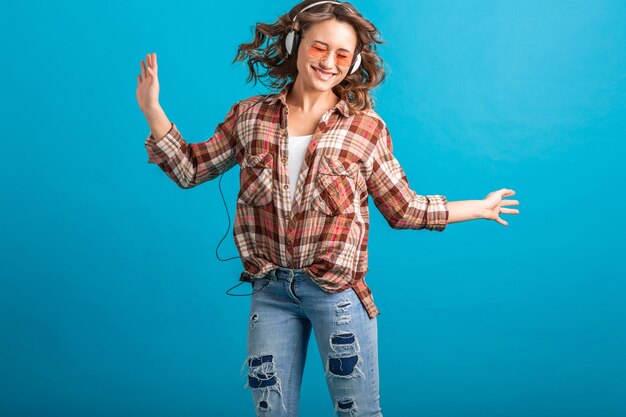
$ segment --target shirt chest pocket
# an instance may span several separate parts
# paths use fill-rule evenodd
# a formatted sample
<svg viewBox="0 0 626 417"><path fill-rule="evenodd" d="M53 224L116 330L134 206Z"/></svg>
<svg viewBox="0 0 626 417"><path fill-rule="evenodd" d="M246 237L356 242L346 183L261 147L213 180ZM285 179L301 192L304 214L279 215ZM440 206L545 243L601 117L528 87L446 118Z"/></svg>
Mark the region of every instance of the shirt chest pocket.
<svg viewBox="0 0 626 417"><path fill-rule="evenodd" d="M311 202L312 208L329 216L336 216L343 213L354 211L354 202L356 178L358 167L357 163L346 162L324 155L320 161L318 173Z"/></svg>
<svg viewBox="0 0 626 417"><path fill-rule="evenodd" d="M272 180L273 164L273 155L269 152L259 154L249 155L245 158L242 164L240 174L240 189L238 197L238 202L252 206L261 206L270 203L273 195L272 190L273 178Z"/></svg>

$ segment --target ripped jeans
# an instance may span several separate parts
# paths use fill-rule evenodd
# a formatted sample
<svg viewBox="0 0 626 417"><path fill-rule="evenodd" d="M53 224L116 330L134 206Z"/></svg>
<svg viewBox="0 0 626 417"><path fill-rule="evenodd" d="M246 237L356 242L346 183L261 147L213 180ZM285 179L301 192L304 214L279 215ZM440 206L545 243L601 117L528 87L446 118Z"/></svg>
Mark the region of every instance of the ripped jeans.
<svg viewBox="0 0 626 417"><path fill-rule="evenodd" d="M247 357L242 368L242 374L247 364L248 368L247 382L243 388L250 388L257 416L279 416L298 417L300 390L310 333L313 328L324 369L331 400L337 416L348 417L366 416L381 417L377 341L377 318L370 319L355 292L351 289L330 295L321 289L303 269L277 268L252 283L255 292L252 296L248 328ZM315 415L323 415L323 410L318 410Z"/></svg>

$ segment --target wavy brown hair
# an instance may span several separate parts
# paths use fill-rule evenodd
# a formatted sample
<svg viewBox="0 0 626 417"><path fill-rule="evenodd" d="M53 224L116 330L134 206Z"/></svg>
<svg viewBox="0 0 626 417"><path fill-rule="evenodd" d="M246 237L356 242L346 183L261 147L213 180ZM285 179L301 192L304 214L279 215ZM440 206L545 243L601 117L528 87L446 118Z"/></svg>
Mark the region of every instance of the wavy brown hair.
<svg viewBox="0 0 626 417"><path fill-rule="evenodd" d="M282 89L298 75L296 51L288 56L284 44L285 38L291 29L294 16L299 15L293 29L300 32L301 39L311 25L333 19L350 24L357 34L357 47L355 55L360 52L362 59L359 69L354 74L347 74L340 84L333 87L333 92L346 100L351 114L359 113L364 110L372 109L374 104L370 91L385 80L384 60L377 54L377 44L384 43L377 28L365 18L349 2L338 4L326 3L315 6L299 14L298 12L318 0L305 0L295 6L287 14L281 15L275 23L269 24L260 22L256 24L253 42L240 44L239 48L233 62L246 61L250 72L246 82L254 81L255 86L259 80L264 86L274 89ZM259 67L266 69L262 74Z"/></svg>

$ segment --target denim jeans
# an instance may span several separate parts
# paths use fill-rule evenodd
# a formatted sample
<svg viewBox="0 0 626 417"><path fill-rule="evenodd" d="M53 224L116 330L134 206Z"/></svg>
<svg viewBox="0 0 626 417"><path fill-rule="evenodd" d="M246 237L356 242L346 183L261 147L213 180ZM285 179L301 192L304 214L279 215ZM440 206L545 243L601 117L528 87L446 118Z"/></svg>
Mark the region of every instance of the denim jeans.
<svg viewBox="0 0 626 417"><path fill-rule="evenodd" d="M247 381L244 387L250 388L257 416L279 416L298 417L300 390L310 333L313 328L322 363L324 368L331 401L337 416L382 416L380 405L377 336L377 319L370 319L355 292L351 289L330 295L321 289L303 269L277 268L251 283L254 290L251 301L247 341L247 357L242 370L248 365ZM316 415L322 415L322 410L316 410Z"/></svg>

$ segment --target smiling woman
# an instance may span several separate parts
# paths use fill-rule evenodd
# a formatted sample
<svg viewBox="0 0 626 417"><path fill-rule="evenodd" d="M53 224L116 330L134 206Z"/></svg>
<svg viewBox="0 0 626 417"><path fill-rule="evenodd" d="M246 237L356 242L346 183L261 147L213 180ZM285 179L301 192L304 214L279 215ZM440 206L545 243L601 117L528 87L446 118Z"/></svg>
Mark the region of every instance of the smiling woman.
<svg viewBox="0 0 626 417"><path fill-rule="evenodd" d="M342 82L350 72L357 71L360 63L360 58L356 58L352 52L356 49L356 37L354 29L349 24L335 20L329 20L312 25L299 44L297 62L298 74L295 85L297 92L300 88L315 89L322 91L327 90Z"/></svg>
<svg viewBox="0 0 626 417"><path fill-rule="evenodd" d="M377 28L365 18L349 3L327 2L319 2L307 0L298 4L288 13L279 17L274 24L257 23L253 42L241 44L233 62L246 61L250 72L248 80L260 81L263 85L276 89L282 89L291 81L295 80L302 69L298 63L303 55L312 57L322 61L333 51L336 58L337 69L329 79L319 77L325 81L332 79L332 92L339 97L346 96L348 107L351 114L373 108L373 102L369 92L385 80L384 62L377 52L377 44L384 43ZM315 25L320 23L324 25L324 30L316 30L326 34L327 42L310 35L310 31ZM345 39L346 45L336 45L338 50L330 51L335 39ZM329 25L332 21L340 23L337 28L338 34L329 33L326 29L338 25ZM316 69L332 72L332 68L322 66ZM259 67L266 70L262 74ZM307 72L315 71L311 68Z"/></svg>
<svg viewBox="0 0 626 417"><path fill-rule="evenodd" d="M506 188L488 194L485 199L448 202L444 195L421 195L412 190L402 167L394 155L390 132L384 120L374 111L370 91L385 79L382 61L375 49L380 42L378 30L349 3L306 0L271 24L257 23L253 42L239 46L235 61L245 61L250 71L249 78L281 91L249 97L235 103L207 142L188 144L174 123L170 123L158 102L158 67L155 54L142 69L136 96L152 130L145 143L150 163L155 163L182 188L192 188L240 165L240 180L233 233L244 271L238 280L252 285L246 364L249 369L247 377L257 415L272 416L298 416L299 397L309 338L314 328L335 413L341 416L382 416L379 394L377 323L378 308L365 278L368 266L369 196L392 228L443 231L449 223L484 218L506 223L498 216L502 213L518 214L501 206L518 204L516 200L504 201L503 197L516 193Z"/></svg>

